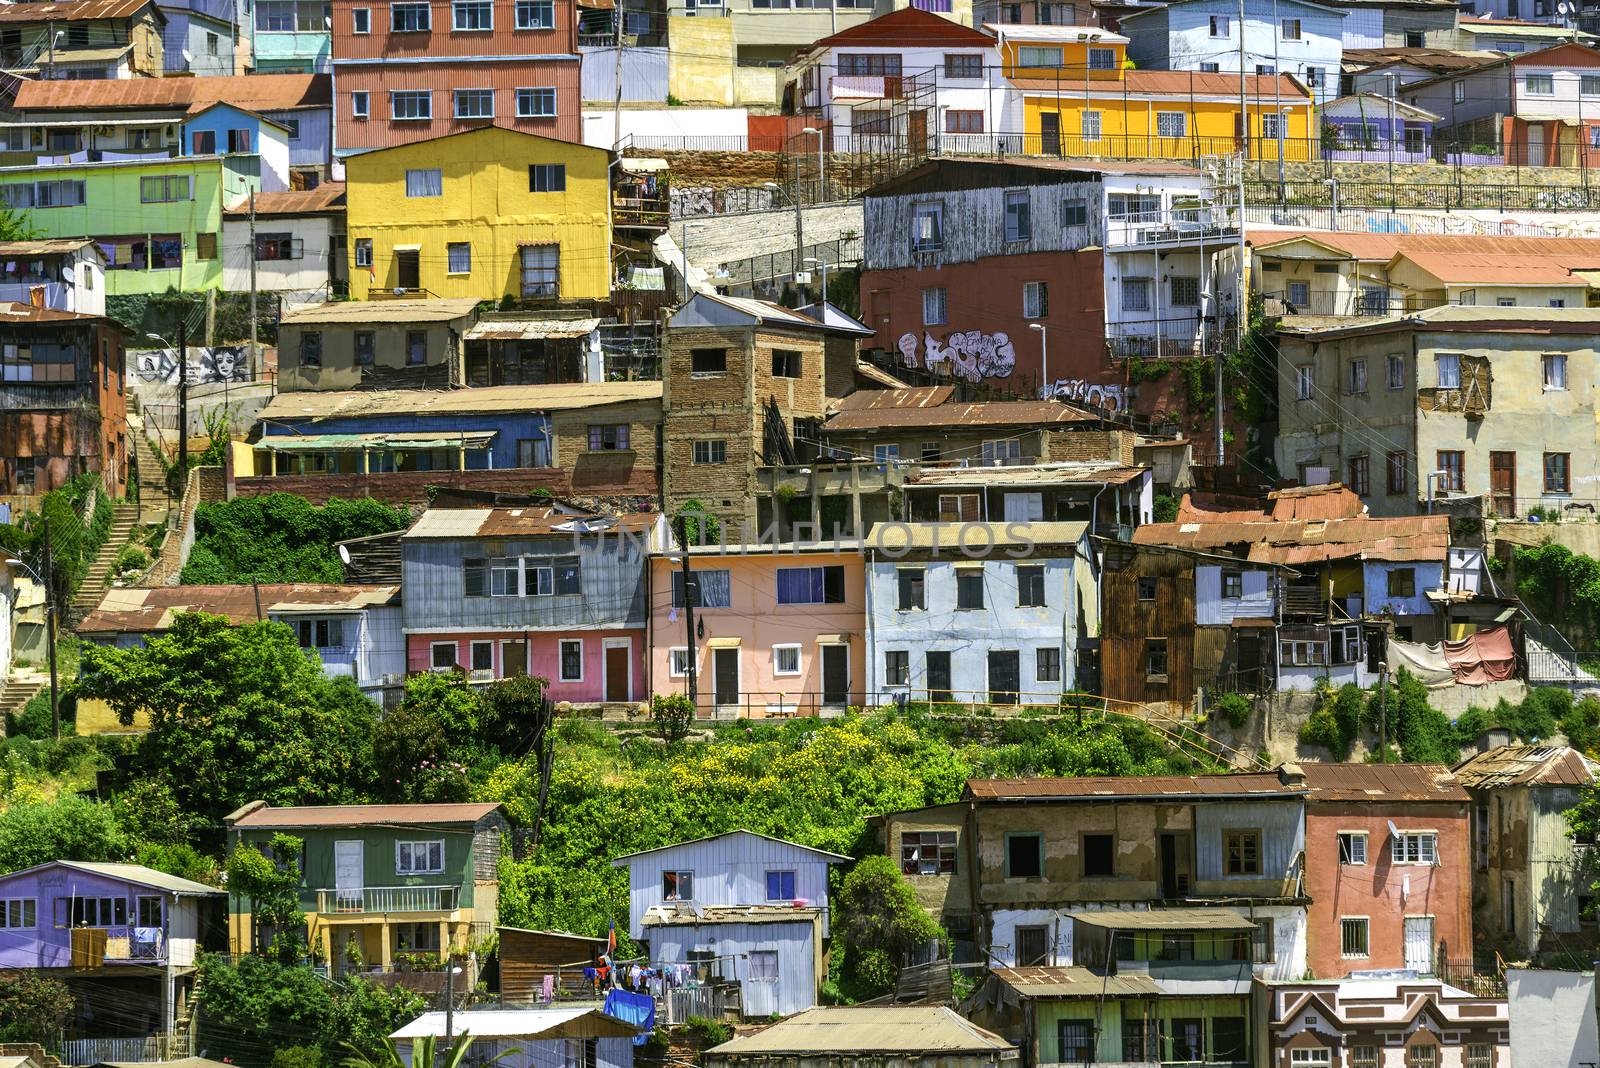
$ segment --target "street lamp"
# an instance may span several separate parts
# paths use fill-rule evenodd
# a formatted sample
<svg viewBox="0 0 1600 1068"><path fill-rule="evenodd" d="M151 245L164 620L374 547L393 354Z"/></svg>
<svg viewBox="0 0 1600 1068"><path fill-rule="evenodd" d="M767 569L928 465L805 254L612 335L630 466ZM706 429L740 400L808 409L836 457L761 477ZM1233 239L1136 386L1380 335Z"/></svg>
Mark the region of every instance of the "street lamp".
<svg viewBox="0 0 1600 1068"><path fill-rule="evenodd" d="M827 273L829 265L825 260L819 258L807 257L803 261L804 264L816 264L820 269L820 282L821 286L820 295L820 301L826 304L827 298Z"/></svg>
<svg viewBox="0 0 1600 1068"><path fill-rule="evenodd" d="M26 571L45 591L47 615L47 651L50 679L50 701L52 724L52 738L60 738L59 697L56 638L57 616L55 592L51 582L19 558L8 558L4 561L8 566ZM46 574L52 573L48 519L44 517L44 565Z"/></svg>
<svg viewBox="0 0 1600 1068"><path fill-rule="evenodd" d="M454 977L462 973L462 969L452 963L448 963L445 970L446 976L446 987L445 991L446 1007L446 1056L448 1057L450 1049L453 1045L454 1038L453 1029L454 1001L453 997Z"/></svg>
<svg viewBox="0 0 1600 1068"><path fill-rule="evenodd" d="M1030 329L1040 332L1041 342L1041 361L1042 381L1050 391L1049 396L1053 399L1054 391L1050 384L1048 369L1048 331L1046 325L1039 323L1029 323Z"/></svg>

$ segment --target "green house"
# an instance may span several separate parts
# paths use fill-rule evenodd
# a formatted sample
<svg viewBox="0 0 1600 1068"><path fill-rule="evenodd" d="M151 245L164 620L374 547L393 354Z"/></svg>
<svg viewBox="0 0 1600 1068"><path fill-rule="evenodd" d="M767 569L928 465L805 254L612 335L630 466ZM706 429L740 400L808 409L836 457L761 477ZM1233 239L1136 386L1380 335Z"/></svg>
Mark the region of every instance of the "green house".
<svg viewBox="0 0 1600 1068"><path fill-rule="evenodd" d="M1011 966L992 970L974 1001L973 1021L1019 1044L1024 1067L1102 1063L1151 1068L1175 1065L1244 1068L1251 1063L1251 920L1236 911L1219 908L1179 908L1132 911L1114 910L1072 913L1074 966Z"/></svg>
<svg viewBox="0 0 1600 1068"><path fill-rule="evenodd" d="M13 209L24 212L29 223L45 238L88 238L96 241L106 256L105 283L108 295L155 294L169 290L199 291L222 288L221 236L223 208L260 189L260 156L251 155L212 155L129 161L0 167L0 198Z"/></svg>
<svg viewBox="0 0 1600 1068"><path fill-rule="evenodd" d="M498 895L497 866L511 827L500 805L483 803L324 806L276 808L254 801L227 816L231 848L246 842L267 852L274 837L283 833L301 839L301 907L306 915L310 945L322 949L337 971L390 968L400 958L422 955L436 959L492 932L497 921ZM248 953L266 937L253 922L251 901L233 893L229 899L231 953Z"/></svg>

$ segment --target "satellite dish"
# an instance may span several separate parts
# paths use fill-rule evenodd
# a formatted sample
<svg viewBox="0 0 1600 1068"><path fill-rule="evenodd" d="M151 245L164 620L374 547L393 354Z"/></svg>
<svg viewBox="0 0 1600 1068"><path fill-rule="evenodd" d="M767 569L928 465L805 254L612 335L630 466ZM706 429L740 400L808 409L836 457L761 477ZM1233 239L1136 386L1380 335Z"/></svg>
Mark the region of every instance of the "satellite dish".
<svg viewBox="0 0 1600 1068"><path fill-rule="evenodd" d="M1395 838L1400 838L1400 833L1392 820L1386 821L1388 830L1391 836Z"/></svg>
<svg viewBox="0 0 1600 1068"><path fill-rule="evenodd" d="M340 544L338 547L338 554L342 562L346 565L351 564L351 555L346 545Z"/></svg>

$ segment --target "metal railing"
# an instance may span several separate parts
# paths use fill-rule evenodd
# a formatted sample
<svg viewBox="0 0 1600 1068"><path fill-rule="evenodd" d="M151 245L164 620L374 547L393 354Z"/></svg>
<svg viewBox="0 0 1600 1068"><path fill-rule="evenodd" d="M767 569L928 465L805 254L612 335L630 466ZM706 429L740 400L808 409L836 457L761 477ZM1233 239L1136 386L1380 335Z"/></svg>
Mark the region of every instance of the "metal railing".
<svg viewBox="0 0 1600 1068"><path fill-rule="evenodd" d="M139 1037L68 1039L61 1042L57 1054L63 1065L94 1065L107 1062L157 1062L189 1056L191 1051L189 1035L181 1034L157 1035Z"/></svg>
<svg viewBox="0 0 1600 1068"><path fill-rule="evenodd" d="M333 888L321 888L316 891L318 912L325 914L365 914L399 912L430 912L453 911L458 907L459 886L434 885L428 886Z"/></svg>
<svg viewBox="0 0 1600 1068"><path fill-rule="evenodd" d="M1107 354L1114 359L1125 359L1133 357L1163 358L1200 356L1220 352L1232 331L1223 324L1206 321L1203 337L1198 317L1174 318L1125 322L1107 322L1106 327Z"/></svg>

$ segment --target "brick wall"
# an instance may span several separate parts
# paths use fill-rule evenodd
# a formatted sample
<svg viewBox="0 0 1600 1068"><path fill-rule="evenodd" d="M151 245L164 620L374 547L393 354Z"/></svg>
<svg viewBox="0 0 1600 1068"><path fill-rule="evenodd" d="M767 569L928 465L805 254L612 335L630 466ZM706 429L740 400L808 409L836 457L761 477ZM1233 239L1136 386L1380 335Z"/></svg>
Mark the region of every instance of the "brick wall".
<svg viewBox="0 0 1600 1068"><path fill-rule="evenodd" d="M661 403L656 400L552 413L552 424L555 440L555 466L569 473L573 489L637 486L644 480L654 487L656 479L656 442L661 420ZM589 426L624 424L629 428L629 450L589 451Z"/></svg>
<svg viewBox="0 0 1600 1068"><path fill-rule="evenodd" d="M1134 435L1126 431L1111 430L1107 431L1055 431L1046 434L1046 460L1061 462L1097 462L1110 461L1129 466L1134 463Z"/></svg>
<svg viewBox="0 0 1600 1068"><path fill-rule="evenodd" d="M752 396L752 333L742 329L673 330L669 335L664 370L664 405L666 413L664 453L667 511L674 512L690 499L699 501L710 512L736 523L746 517L753 483L758 422ZM720 348L726 351L725 373L713 375L693 374L693 349ZM725 462L718 464L694 464L693 459L695 441L724 441Z"/></svg>
<svg viewBox="0 0 1600 1068"><path fill-rule="evenodd" d="M29 1057L37 1064L47 1068L60 1068L61 1062L58 1057L47 1053L42 1046L36 1043L0 1043L0 1056L11 1057Z"/></svg>

